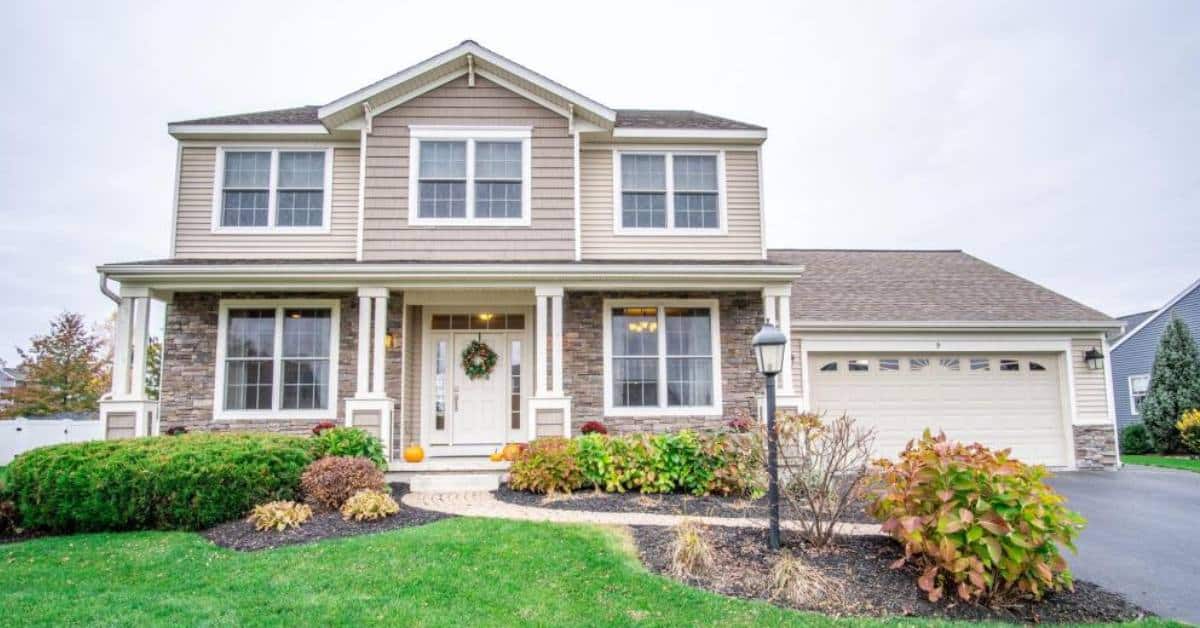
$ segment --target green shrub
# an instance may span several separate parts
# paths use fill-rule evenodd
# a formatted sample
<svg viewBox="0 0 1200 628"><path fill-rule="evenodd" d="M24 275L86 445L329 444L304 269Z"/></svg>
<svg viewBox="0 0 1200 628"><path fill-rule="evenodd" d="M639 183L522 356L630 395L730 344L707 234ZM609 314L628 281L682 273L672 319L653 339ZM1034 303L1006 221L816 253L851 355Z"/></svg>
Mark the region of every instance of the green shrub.
<svg viewBox="0 0 1200 628"><path fill-rule="evenodd" d="M1184 447L1193 454L1200 454L1200 409L1193 409L1184 413L1176 425L1179 432L1180 439Z"/></svg>
<svg viewBox="0 0 1200 628"><path fill-rule="evenodd" d="M547 463L562 467L559 455L570 457L581 479L580 486L593 486L608 492L639 491L643 493L665 493L680 491L698 495L714 493L760 496L765 484L761 440L757 434L698 433L687 430L670 434L633 434L614 436L592 433L566 442L566 449L547 459ZM536 469L536 461L526 456L513 469L521 474L509 483L518 490L535 472L561 475L553 469Z"/></svg>
<svg viewBox="0 0 1200 628"><path fill-rule="evenodd" d="M948 441L943 433L934 438L927 429L921 438L910 442L897 461L879 460L882 485L867 511L882 522L882 529L904 544L905 554L894 567L912 561L922 569L917 585L935 602L949 591L964 600L1001 601L1021 594L1037 599L1047 592L1073 588L1072 577L1059 550L1059 544L1075 551L1073 542L1086 521L1063 505L1065 500L1042 481L1048 474L1043 466L1029 466L1009 457L1008 450L994 452L979 444L966 445Z"/></svg>
<svg viewBox="0 0 1200 628"><path fill-rule="evenodd" d="M329 456L356 457L367 458L381 469L386 469L386 461L382 442L362 429L349 427L337 427L323 430L313 438L313 458L319 458Z"/></svg>
<svg viewBox="0 0 1200 628"><path fill-rule="evenodd" d="M15 503L11 500L0 498L0 536L8 535L16 531L20 527L19 516Z"/></svg>
<svg viewBox="0 0 1200 628"><path fill-rule="evenodd" d="M1136 423L1125 427L1121 431L1119 437L1120 452L1124 454L1137 455L1150 453L1153 449L1149 434L1144 424L1140 423Z"/></svg>
<svg viewBox="0 0 1200 628"><path fill-rule="evenodd" d="M311 461L308 439L277 435L243 434L194 434L179 436L64 444L36 449L16 457L9 469L9 480L25 527L65 532L142 529L199 529L245 516L254 505L273 500L290 500L297 496L301 472Z"/></svg>
<svg viewBox="0 0 1200 628"><path fill-rule="evenodd" d="M581 487L584 480L575 456L572 441L562 437L550 437L533 440L527 449L519 453L510 468L510 485L517 490L524 490L536 493L569 493Z"/></svg>
<svg viewBox="0 0 1200 628"><path fill-rule="evenodd" d="M385 488L385 476L370 460L360 457L327 456L312 463L302 474L300 484L302 492L308 501L332 510L339 509L349 498L360 490L369 489L379 490Z"/></svg>

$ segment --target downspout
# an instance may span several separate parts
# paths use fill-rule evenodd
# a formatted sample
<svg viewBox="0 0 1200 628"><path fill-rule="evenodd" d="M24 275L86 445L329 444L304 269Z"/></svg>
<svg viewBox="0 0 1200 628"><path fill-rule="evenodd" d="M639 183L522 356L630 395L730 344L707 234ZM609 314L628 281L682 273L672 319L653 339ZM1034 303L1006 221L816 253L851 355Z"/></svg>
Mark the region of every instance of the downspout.
<svg viewBox="0 0 1200 628"><path fill-rule="evenodd" d="M106 273L101 272L99 275L99 286L102 293L116 304L120 305L122 299L107 286L108 277Z"/></svg>

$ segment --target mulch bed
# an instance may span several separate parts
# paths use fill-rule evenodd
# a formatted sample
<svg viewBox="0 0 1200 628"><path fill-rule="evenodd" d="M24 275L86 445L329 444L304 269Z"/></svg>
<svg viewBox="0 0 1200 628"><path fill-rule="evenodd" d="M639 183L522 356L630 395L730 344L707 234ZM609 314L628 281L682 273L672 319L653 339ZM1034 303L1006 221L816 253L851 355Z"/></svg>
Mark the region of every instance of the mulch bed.
<svg viewBox="0 0 1200 628"><path fill-rule="evenodd" d="M413 508L401 503L397 514L378 520L361 522L344 520L337 511L315 511L313 517L299 527L281 531L258 531L244 519L227 522L206 530L201 533L216 545L241 551L254 551L290 545L310 543L326 539L376 533L396 529L424 525L453 516L445 514ZM391 484L392 495L398 503L410 489L406 483Z"/></svg>
<svg viewBox="0 0 1200 628"><path fill-rule="evenodd" d="M894 571L888 565L903 554L901 546L889 537L877 536L838 537L833 548L818 551L806 546L800 536L784 531L783 545L832 582L831 593L805 603L796 603L781 599L771 600L768 586L771 560L766 531L761 529L711 526L702 529L714 552L714 572L703 577L684 579L687 584L729 596L767 600L780 605L837 616L864 616L883 617L906 616L963 620L986 620L1025 623L1052 622L1089 623L1133 620L1153 614L1094 584L1076 581L1075 591L1049 595L1039 603L1021 602L1002 608L994 608L947 598L931 604L917 587L917 569L911 565ZM669 576L674 537L674 529L657 526L637 526L632 529L641 559L653 571Z"/></svg>
<svg viewBox="0 0 1200 628"><path fill-rule="evenodd" d="M513 490L506 485L502 485L494 494L499 501L520 505L562 510L578 510L603 512L642 513L739 518L767 518L767 501L765 497L755 500L739 497L704 496L700 497L684 494L674 494L608 493L587 489L568 495L548 496ZM864 512L864 502L857 502L849 505L840 520L859 523L876 523ZM781 504L781 518L795 518L797 513L785 500Z"/></svg>

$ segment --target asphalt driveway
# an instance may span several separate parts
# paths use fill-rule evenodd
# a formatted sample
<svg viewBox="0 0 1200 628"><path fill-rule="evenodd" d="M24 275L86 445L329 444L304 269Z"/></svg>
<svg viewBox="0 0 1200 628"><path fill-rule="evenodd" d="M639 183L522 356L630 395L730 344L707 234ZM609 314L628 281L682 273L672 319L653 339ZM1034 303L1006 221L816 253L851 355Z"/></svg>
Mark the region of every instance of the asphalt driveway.
<svg viewBox="0 0 1200 628"><path fill-rule="evenodd" d="M1200 572L1200 537L1197 526L1200 521L1200 473L1128 466L1117 472L1089 472L1059 473L1050 483L1069 498L1068 505L1089 520L1077 543L1079 555L1067 558L1077 578L1094 582L1122 594L1135 603L1165 617L1200 623L1200 597L1197 593L1197 579Z"/></svg>

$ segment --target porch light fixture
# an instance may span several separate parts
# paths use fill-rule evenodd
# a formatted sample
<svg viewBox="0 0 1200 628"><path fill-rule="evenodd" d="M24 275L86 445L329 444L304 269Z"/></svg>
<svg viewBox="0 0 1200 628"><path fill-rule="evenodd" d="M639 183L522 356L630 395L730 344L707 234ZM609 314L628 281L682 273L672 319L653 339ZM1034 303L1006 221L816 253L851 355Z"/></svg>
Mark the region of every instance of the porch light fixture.
<svg viewBox="0 0 1200 628"><path fill-rule="evenodd" d="M398 333L393 330L388 330L384 337L384 346L385 350L392 350L397 344Z"/></svg>
<svg viewBox="0 0 1200 628"><path fill-rule="evenodd" d="M483 312L478 314L479 320L485 323L489 322L493 319L495 315L490 312Z"/></svg>
<svg viewBox="0 0 1200 628"><path fill-rule="evenodd" d="M765 377L766 399L768 490L769 518L769 545L772 550L778 550L780 546L780 526L778 465L777 461L778 437L775 425L776 403L775 376L782 371L787 340L786 335L768 321L752 339L752 347L757 363L758 370Z"/></svg>
<svg viewBox="0 0 1200 628"><path fill-rule="evenodd" d="M1090 370L1103 370L1103 365L1104 355L1095 347L1091 347L1084 353L1084 359L1087 365Z"/></svg>

